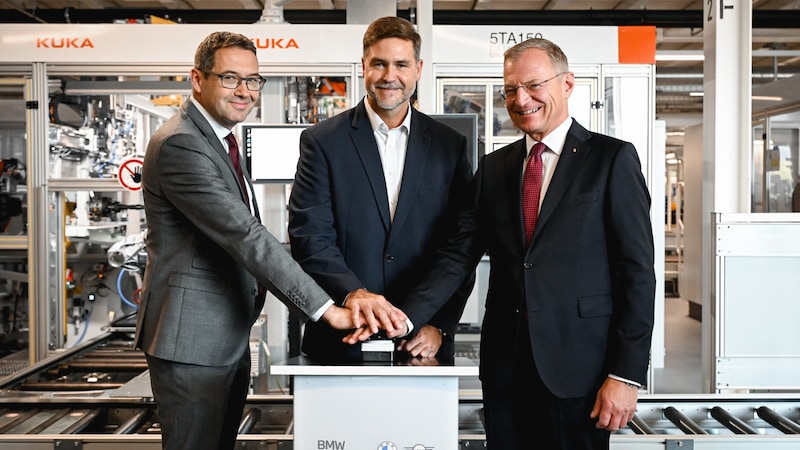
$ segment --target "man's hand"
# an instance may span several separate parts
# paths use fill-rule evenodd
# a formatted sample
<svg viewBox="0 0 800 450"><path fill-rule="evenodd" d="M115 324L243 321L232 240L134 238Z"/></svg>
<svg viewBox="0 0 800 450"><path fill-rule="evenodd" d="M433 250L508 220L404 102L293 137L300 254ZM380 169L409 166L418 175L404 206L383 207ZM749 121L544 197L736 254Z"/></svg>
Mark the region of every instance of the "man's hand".
<svg viewBox="0 0 800 450"><path fill-rule="evenodd" d="M360 326L357 323L358 315L353 313L351 310L334 305L331 305L323 314L320 319L320 320L329 324L332 328L340 330L351 330Z"/></svg>
<svg viewBox="0 0 800 450"><path fill-rule="evenodd" d="M387 337L395 337L405 332L406 326L405 321L407 317L402 311L394 306L384 296L371 293L364 289L359 289L350 293L345 300L345 308L351 311L354 317L353 321L356 329L344 338L343 343L354 344L365 339L381 330L385 330Z"/></svg>
<svg viewBox="0 0 800 450"><path fill-rule="evenodd" d="M612 432L624 427L632 420L635 413L638 395L638 389L615 379L607 378L601 387L598 391L595 404L590 415L591 419L597 419L596 428L601 429L605 429Z"/></svg>
<svg viewBox="0 0 800 450"><path fill-rule="evenodd" d="M412 339L408 340L402 340L398 346L398 350L405 351L414 357L429 358L435 357L441 347L442 341L442 335L438 328L430 325L424 325Z"/></svg>

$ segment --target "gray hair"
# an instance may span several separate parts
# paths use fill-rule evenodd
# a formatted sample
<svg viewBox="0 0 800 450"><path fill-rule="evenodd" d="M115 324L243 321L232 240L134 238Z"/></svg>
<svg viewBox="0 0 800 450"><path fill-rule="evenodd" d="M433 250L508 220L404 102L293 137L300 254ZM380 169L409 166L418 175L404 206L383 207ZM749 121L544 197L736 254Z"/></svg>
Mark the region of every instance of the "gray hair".
<svg viewBox="0 0 800 450"><path fill-rule="evenodd" d="M569 64L566 56L558 45L544 38L531 38L520 43L508 49L504 53L504 62L514 62L518 60L525 51L533 49L537 49L545 51L549 57L556 72L559 73L569 71Z"/></svg>

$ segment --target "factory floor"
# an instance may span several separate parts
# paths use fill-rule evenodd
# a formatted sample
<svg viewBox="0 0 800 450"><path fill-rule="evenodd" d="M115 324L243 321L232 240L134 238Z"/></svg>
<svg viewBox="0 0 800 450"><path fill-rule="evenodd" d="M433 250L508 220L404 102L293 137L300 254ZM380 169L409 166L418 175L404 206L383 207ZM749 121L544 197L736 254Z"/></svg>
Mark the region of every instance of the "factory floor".
<svg viewBox="0 0 800 450"><path fill-rule="evenodd" d="M666 296L665 301L664 323L665 335L665 348L664 367L655 369L653 374L654 382L653 394L689 394L704 393L703 388L701 357L701 322L689 315L689 302L679 297ZM477 349L479 334L458 334L456 338L457 346L457 356L463 356L468 357L478 363L478 354ZM480 383L477 378L468 377L460 379L460 386L462 390L470 390L476 393L480 392Z"/></svg>
<svg viewBox="0 0 800 450"><path fill-rule="evenodd" d="M689 306L687 300L667 296L665 300L665 314L664 318L665 336L665 357L664 368L654 369L655 386L653 390L653 394L683 394L702 393L701 338L701 322L689 316Z"/></svg>

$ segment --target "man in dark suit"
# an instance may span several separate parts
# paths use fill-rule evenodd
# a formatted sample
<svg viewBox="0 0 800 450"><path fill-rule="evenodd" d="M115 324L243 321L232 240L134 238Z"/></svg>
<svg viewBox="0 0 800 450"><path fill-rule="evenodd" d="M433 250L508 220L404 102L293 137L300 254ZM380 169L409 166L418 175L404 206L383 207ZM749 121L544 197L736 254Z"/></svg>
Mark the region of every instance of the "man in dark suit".
<svg viewBox="0 0 800 450"><path fill-rule="evenodd" d="M638 390L646 381L653 322L655 290L654 247L649 213L650 199L635 148L629 143L588 131L568 116L568 99L574 87L574 76L560 47L544 39L528 39L505 52L503 93L510 117L526 137L482 158L474 179L474 204L462 212L459 235L442 253L447 256L408 301L435 305L450 294L486 251L490 257L490 278L481 338L480 367L488 448L493 450L542 449L608 449L610 433L626 425L635 413Z"/></svg>
<svg viewBox="0 0 800 450"><path fill-rule="evenodd" d="M246 118L256 103L265 80L259 75L255 46L247 36L223 32L210 34L198 47L191 72L192 98L152 136L147 148L142 175L147 231L148 262L137 322L136 345L145 351L162 433L162 446L167 449L233 449L249 385L250 354L248 344L250 329L264 305L263 285L301 318L324 322L335 328L350 329L366 325L363 338L380 328L404 327L405 316L381 297L371 299L372 310L346 309L333 305L328 294L315 284L260 222L256 202L245 170L237 167L239 153L230 129Z"/></svg>
<svg viewBox="0 0 800 450"><path fill-rule="evenodd" d="M472 173L464 136L414 109L410 104L423 64L419 57L421 39L409 21L395 17L383 17L370 24L363 38L362 66L367 95L356 107L309 128L301 136L299 165L289 201L289 231L292 254L301 265L333 298L337 304L367 304L372 300L363 294L370 292L380 293L402 309L407 292L418 282L429 267L438 249L454 230L458 210L468 198L468 187ZM443 308L432 309L425 305L413 310L405 310L413 330L398 346L413 357L452 358L454 353L453 336L474 281L471 274L448 299ZM316 359L352 360L360 358L359 348L341 343L344 333L318 322L306 324L302 349L309 356Z"/></svg>

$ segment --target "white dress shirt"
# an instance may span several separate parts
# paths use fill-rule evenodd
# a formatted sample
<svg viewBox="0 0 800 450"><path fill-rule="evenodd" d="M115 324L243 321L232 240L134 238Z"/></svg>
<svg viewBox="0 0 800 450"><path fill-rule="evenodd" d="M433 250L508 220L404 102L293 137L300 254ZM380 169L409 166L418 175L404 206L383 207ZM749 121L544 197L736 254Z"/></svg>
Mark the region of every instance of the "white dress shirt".
<svg viewBox="0 0 800 450"><path fill-rule="evenodd" d="M407 146L410 128L411 115L409 110L400 126L390 129L370 105L369 101L365 100L365 105L379 151L386 185L391 220L393 220L397 205L405 162Z"/></svg>

